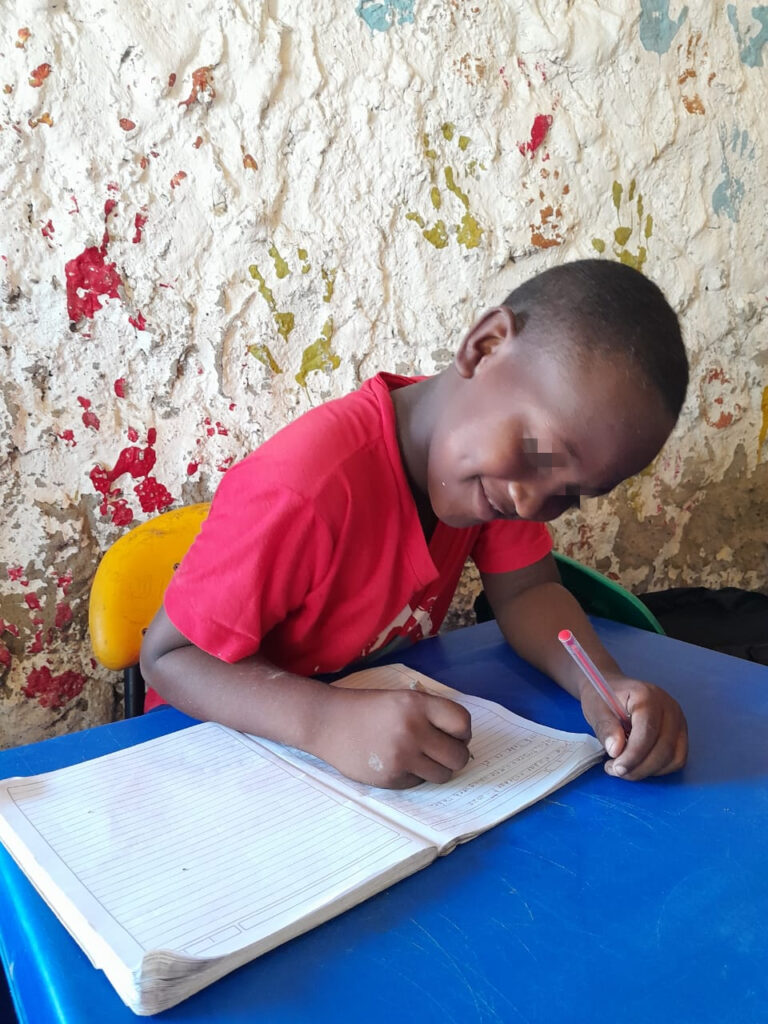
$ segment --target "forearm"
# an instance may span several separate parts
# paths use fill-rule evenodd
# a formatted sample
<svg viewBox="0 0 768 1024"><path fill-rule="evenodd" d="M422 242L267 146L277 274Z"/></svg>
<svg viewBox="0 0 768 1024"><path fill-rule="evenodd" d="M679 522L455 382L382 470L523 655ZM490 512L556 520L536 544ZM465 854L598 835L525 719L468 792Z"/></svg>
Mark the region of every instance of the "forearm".
<svg viewBox="0 0 768 1024"><path fill-rule="evenodd" d="M500 629L511 646L524 658L556 681L571 694L580 699L584 686L589 686L584 676L557 639L558 633L563 629L570 629L601 671L608 676L620 673L619 666L602 645L582 608L571 594L559 583L545 582L526 590L501 605L495 612Z"/></svg>
<svg viewBox="0 0 768 1024"><path fill-rule="evenodd" d="M326 714L333 695L326 684L282 670L258 654L234 664L223 662L189 643L173 628L162 609L147 631L142 647L141 666L145 680L170 704L195 718L214 721L312 752L319 749Z"/></svg>

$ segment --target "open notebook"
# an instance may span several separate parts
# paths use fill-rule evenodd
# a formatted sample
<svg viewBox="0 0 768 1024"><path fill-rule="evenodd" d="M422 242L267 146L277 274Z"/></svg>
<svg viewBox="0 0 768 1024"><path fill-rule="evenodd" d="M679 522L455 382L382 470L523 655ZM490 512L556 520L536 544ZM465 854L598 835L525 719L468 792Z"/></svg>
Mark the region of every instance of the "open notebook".
<svg viewBox="0 0 768 1024"><path fill-rule="evenodd" d="M460 694L404 666L369 669L344 679L342 685L426 688L460 701L472 713L472 761L446 785L424 783L410 790L384 790L352 782L313 756L208 722L54 772L0 782L0 840L95 966L103 970L124 1002L138 1014L154 1014L177 1003L237 967L369 897L560 787L601 758L604 750L593 736L556 731L527 721L487 700ZM137 854L129 863L123 855L128 848Z"/></svg>

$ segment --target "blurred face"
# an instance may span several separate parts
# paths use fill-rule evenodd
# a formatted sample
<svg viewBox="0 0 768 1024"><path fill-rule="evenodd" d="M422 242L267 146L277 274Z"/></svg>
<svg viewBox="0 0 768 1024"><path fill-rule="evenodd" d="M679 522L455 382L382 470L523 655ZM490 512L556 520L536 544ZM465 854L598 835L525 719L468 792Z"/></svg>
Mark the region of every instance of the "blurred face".
<svg viewBox="0 0 768 1024"><path fill-rule="evenodd" d="M551 521L584 497L604 494L648 465L659 451L675 423L654 391L641 384L633 366L594 355L586 362L554 357L512 337L483 354L457 391L455 401L441 411L431 440L427 469L429 499L438 518L450 526L464 527L500 518Z"/></svg>

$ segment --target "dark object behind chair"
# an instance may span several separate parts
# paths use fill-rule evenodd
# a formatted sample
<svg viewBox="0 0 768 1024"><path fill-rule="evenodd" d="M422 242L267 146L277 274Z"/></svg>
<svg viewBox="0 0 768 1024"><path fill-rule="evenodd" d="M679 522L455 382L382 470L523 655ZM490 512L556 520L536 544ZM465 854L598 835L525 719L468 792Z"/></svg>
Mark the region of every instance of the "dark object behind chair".
<svg viewBox="0 0 768 1024"><path fill-rule="evenodd" d="M768 666L768 595L736 588L709 589L705 588L674 588L668 590L644 594L641 599L662 623L667 634L677 639Z"/></svg>

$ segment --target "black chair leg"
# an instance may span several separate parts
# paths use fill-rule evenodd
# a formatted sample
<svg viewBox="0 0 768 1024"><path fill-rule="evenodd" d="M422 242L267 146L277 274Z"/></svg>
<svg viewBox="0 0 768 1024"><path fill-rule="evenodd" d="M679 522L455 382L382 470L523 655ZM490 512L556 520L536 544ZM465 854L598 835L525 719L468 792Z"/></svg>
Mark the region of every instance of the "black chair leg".
<svg viewBox="0 0 768 1024"><path fill-rule="evenodd" d="M145 684L138 665L129 666L124 671L124 698L125 718L136 717L144 713Z"/></svg>

